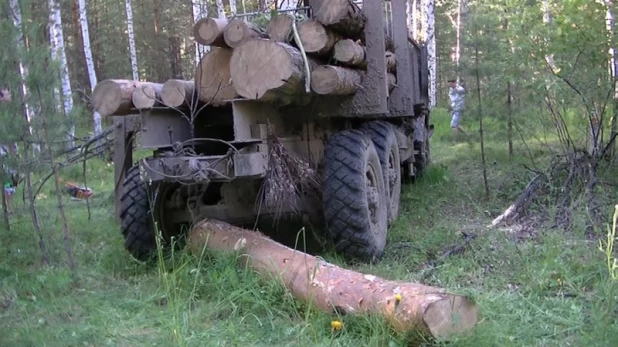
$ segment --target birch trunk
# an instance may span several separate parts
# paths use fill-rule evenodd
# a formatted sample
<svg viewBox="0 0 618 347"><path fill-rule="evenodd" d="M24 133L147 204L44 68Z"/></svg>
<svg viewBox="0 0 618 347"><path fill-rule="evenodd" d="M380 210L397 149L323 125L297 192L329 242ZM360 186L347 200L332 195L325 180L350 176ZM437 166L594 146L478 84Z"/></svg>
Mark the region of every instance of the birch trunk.
<svg viewBox="0 0 618 347"><path fill-rule="evenodd" d="M296 8L296 6L297 0L281 0L281 2L279 6L279 10L287 10Z"/></svg>
<svg viewBox="0 0 618 347"><path fill-rule="evenodd" d="M614 93L614 98L613 102L614 104L610 125L610 142L613 138L615 143L611 146L609 154L612 158L615 154L617 145L616 142L618 139L615 139L618 133L618 62L616 58L616 51L614 35L615 35L614 23L615 23L613 15L614 0L605 0L607 9L606 12L606 25L609 36L610 55L609 60L610 67L611 81Z"/></svg>
<svg viewBox="0 0 618 347"><path fill-rule="evenodd" d="M83 46L88 74L91 88L91 93L97 83L97 79L91 47L90 43L88 22L87 17L86 4L85 0L78 0L78 5L79 17L82 35ZM94 134L95 137L99 136L102 132L101 115L95 111L93 112Z"/></svg>
<svg viewBox="0 0 618 347"><path fill-rule="evenodd" d="M134 81L139 81L139 74L137 60L135 39L134 36L133 17L131 0L125 0L126 11L127 19L127 27L129 39L129 45L131 62L132 72L132 77Z"/></svg>
<svg viewBox="0 0 618 347"><path fill-rule="evenodd" d="M236 0L229 0L229 3L231 15L232 16L236 14L237 14Z"/></svg>
<svg viewBox="0 0 618 347"><path fill-rule="evenodd" d="M30 136L34 135L32 124L32 117L34 113L28 101L29 97L29 91L27 85L28 76L29 74L27 66L24 65L20 57L17 62L17 68L20 75L21 84L20 93L22 100L24 111L24 115L26 123L28 126L28 131ZM9 0L9 8L14 27L15 27L18 33L16 40L17 42L17 48L20 54L25 48L24 38L22 26L22 20L21 11L19 3L19 0ZM40 147L38 143L34 143L33 148L34 152L40 152Z"/></svg>
<svg viewBox="0 0 618 347"><path fill-rule="evenodd" d="M50 23L49 32L51 44L51 54L52 60L60 59L61 87L61 95L56 91L57 100L60 102L62 100L64 115L69 117L72 110L73 104L72 94L69 75L63 35L62 22L59 3L55 0L48 0ZM74 148L75 130L75 125L71 123L67 137L67 148Z"/></svg>
<svg viewBox="0 0 618 347"><path fill-rule="evenodd" d="M226 18L224 6L222 0L216 0L216 5L218 14L218 18Z"/></svg>
<svg viewBox="0 0 618 347"><path fill-rule="evenodd" d="M435 25L435 0L423 0L423 38L427 46L428 56L429 82L429 95L430 107L435 107L436 103L436 74L437 70L436 57Z"/></svg>

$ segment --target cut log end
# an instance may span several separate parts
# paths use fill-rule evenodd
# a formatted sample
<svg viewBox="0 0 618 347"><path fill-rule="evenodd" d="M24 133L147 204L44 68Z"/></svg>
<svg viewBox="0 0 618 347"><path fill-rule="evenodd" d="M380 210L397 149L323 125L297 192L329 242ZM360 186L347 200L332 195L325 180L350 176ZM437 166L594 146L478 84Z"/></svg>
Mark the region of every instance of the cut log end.
<svg viewBox="0 0 618 347"><path fill-rule="evenodd" d="M160 84L149 82L143 82L131 80L109 79L99 82L95 87L92 94L92 102L94 110L102 116L119 115L125 115L133 113L134 104L133 103L133 92L138 88L149 86L156 89L160 88Z"/></svg>
<svg viewBox="0 0 618 347"><path fill-rule="evenodd" d="M195 87L199 89L197 92L199 100L209 105L216 106L223 105L228 100L237 98L238 94L231 81L230 68L230 60L232 56L232 49L226 48L215 47L206 53L196 68L195 77Z"/></svg>
<svg viewBox="0 0 618 347"><path fill-rule="evenodd" d="M231 75L234 86L241 96L248 99L267 101L274 101L278 98L285 99L304 93L305 68L303 59L299 50L287 44L267 39L256 39L247 42L234 50L231 60L230 67ZM317 64L310 60L310 69Z"/></svg>
<svg viewBox="0 0 618 347"><path fill-rule="evenodd" d="M357 66L361 67L366 66L366 51L364 47L350 39L344 39L339 41L335 44L334 51L334 59L339 62L345 65L353 66Z"/></svg>
<svg viewBox="0 0 618 347"><path fill-rule="evenodd" d="M291 41L293 37L293 33L292 24L294 20L294 17L288 14L282 13L274 16L269 22L267 29L267 34L269 38L275 41L280 42L287 42Z"/></svg>
<svg viewBox="0 0 618 347"><path fill-rule="evenodd" d="M194 38L199 44L220 47L227 47L224 38L224 30L229 21L224 18L216 18L206 17L200 19L195 23L193 28L194 32Z"/></svg>
<svg viewBox="0 0 618 347"><path fill-rule="evenodd" d="M301 22L298 26L298 33L304 50L308 53L313 53L321 55L326 55L330 53L336 43L341 38L335 32L323 26L322 24L315 20L308 19Z"/></svg>
<svg viewBox="0 0 618 347"><path fill-rule="evenodd" d="M191 100L194 93L195 87L194 81L187 81L181 80L174 79L164 82L161 93L161 99L163 104L169 107L180 107L187 104Z"/></svg>
<svg viewBox="0 0 618 347"><path fill-rule="evenodd" d="M347 68L335 66L327 65L318 67L311 73L311 88L315 93L323 95L353 95L358 89L362 80L361 72Z"/></svg>
<svg viewBox="0 0 618 347"><path fill-rule="evenodd" d="M310 0L308 4L312 7L314 17L321 23L326 26L331 27L349 37L355 38L359 38L363 32L364 24L364 17L359 7L351 1L347 0Z"/></svg>
<svg viewBox="0 0 618 347"><path fill-rule="evenodd" d="M236 18L229 21L224 31L224 38L225 42L229 47L233 48L237 48L242 44L252 39L261 38L266 37L266 33L256 25L252 23L243 21L244 20Z"/></svg>
<svg viewBox="0 0 618 347"><path fill-rule="evenodd" d="M149 85L144 85L136 87L132 95L132 101L135 108L140 109L147 109L151 108L160 103L160 94L162 86L161 84L151 84Z"/></svg>
<svg viewBox="0 0 618 347"><path fill-rule="evenodd" d="M439 339L448 339L453 336L462 335L472 330L475 326L478 320L478 310L476 305L468 298L461 296L446 296L438 300L429 304L423 315L423 320L432 337Z"/></svg>

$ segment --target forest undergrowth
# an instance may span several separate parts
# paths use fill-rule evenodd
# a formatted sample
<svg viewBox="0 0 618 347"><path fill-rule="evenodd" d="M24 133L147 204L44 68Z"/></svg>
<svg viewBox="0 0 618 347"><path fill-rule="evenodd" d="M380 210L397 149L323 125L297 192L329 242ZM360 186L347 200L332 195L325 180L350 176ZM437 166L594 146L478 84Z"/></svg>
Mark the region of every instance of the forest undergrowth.
<svg viewBox="0 0 618 347"><path fill-rule="evenodd" d="M551 226L559 204L545 197L530 207L525 222L490 228L491 221L513 203L534 175L529 163L532 157L539 166L550 166L552 139L548 134L521 134L528 142L517 141L515 155L510 159L504 142L500 137L486 139L487 171L490 195L487 199L483 185L477 125L472 118L463 122L468 134L465 139L451 141L448 115L441 109L432 113L436 130L432 142L432 165L418 182L404 186L399 219L390 230L384 259L376 264L350 264L330 251L318 254L327 260L363 272L391 279L422 282L469 295L478 303L480 318L475 331L448 344L458 346L501 346L544 345L609 346L618 343L617 305L618 276L614 269L612 218L618 198L611 188L618 183L611 170L597 172L600 181L596 194L602 213L602 228L590 229L585 195L574 195L569 204L569 228ZM10 232L0 228L0 346L141 346L146 345L191 346L379 346L440 345L435 341L426 341L415 335L396 335L379 318L329 315L300 304L277 283L262 281L258 275L242 267L235 255L209 254L200 259L179 251L167 261L145 265L134 262L123 247L123 241L113 216L113 165L93 158L88 164L88 185L96 192L90 202L90 219L84 202L64 199L76 266L75 278L65 263L61 222L57 210L53 183L47 183L38 196L39 217L51 257L51 266L43 266L27 208L21 200L21 185L14 198ZM66 167L59 173L65 180L82 181L81 166ZM276 231L283 239L304 240L297 229ZM340 332L330 329L333 319L343 322ZM486 130L501 124L486 123Z"/></svg>

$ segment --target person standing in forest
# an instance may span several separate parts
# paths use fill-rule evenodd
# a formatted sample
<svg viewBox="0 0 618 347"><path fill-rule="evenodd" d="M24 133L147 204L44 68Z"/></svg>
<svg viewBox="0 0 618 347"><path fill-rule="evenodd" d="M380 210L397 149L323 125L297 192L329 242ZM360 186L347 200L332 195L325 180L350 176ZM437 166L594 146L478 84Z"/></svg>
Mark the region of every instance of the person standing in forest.
<svg viewBox="0 0 618 347"><path fill-rule="evenodd" d="M449 87L450 109L452 114L451 123L452 132L454 137L457 137L459 130L465 135L465 131L461 128L460 124L463 114L465 107L465 96L466 90L460 85L459 85L455 79L448 80Z"/></svg>

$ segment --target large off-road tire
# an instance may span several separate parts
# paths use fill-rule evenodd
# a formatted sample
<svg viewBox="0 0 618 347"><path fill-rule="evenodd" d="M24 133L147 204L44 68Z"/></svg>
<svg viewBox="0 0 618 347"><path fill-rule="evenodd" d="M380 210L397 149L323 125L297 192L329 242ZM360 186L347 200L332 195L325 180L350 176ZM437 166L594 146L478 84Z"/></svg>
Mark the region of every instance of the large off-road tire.
<svg viewBox="0 0 618 347"><path fill-rule="evenodd" d="M123 183L120 201L121 207L121 230L125 240L125 247L130 254L138 260L143 261L151 259L156 253L157 248L156 241L156 235L151 213L150 202L147 183L141 179L139 165L130 168L127 172Z"/></svg>
<svg viewBox="0 0 618 347"><path fill-rule="evenodd" d="M383 171L385 186L388 198L387 200L388 222L391 223L397 219L399 210L401 191L401 168L399 147L396 135L392 125L383 121L372 121L362 125L362 130L367 133L373 142L377 151Z"/></svg>
<svg viewBox="0 0 618 347"><path fill-rule="evenodd" d="M326 146L324 155L323 202L326 228L334 242L336 250L348 256L369 261L378 259L382 257L386 242L387 226L387 196L383 174L378 153L373 143L365 133L359 130L344 130L332 136Z"/></svg>

